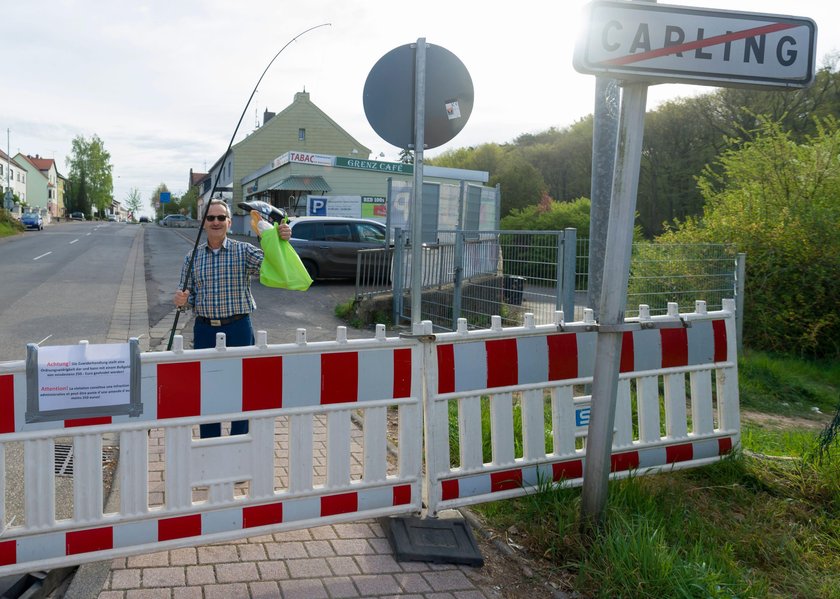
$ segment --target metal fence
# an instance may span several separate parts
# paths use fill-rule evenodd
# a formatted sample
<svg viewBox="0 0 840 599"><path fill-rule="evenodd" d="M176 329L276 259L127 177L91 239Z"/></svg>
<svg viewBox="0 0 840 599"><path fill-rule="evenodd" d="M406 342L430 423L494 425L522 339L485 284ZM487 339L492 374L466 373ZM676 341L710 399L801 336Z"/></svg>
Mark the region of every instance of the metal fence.
<svg viewBox="0 0 840 599"><path fill-rule="evenodd" d="M455 330L458 318L466 318L471 328L487 328L492 314L501 315L505 326L521 325L524 313L533 313L537 324L554 323L555 311L563 309L567 320L581 320L584 307L588 307L588 238L577 239L575 228L562 231L439 231L436 244L423 244L421 320L431 320L438 329ZM649 305L651 315L666 314L668 302L676 302L683 311L691 309L696 298L704 300L710 310L721 310L723 298L736 298L741 307L743 289L737 276L739 264L742 272L744 256L728 244L659 244L645 242L634 244L628 289L626 317L637 317L639 304ZM403 292L394 294L393 321L398 323L408 319L411 250L399 232L393 248L360 251L358 260L356 299L394 293L394 288Z"/></svg>

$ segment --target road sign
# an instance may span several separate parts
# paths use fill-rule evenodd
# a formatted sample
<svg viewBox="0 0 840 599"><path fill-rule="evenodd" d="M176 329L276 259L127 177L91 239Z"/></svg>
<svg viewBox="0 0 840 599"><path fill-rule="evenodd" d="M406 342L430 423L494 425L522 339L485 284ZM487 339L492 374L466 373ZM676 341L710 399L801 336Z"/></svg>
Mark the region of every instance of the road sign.
<svg viewBox="0 0 840 599"><path fill-rule="evenodd" d="M159 200L161 204L165 203L169 203L171 200L171 192L160 192L159 199Z"/></svg>
<svg viewBox="0 0 840 599"><path fill-rule="evenodd" d="M816 23L808 18L672 6L646 2L615 0L597 0L587 5L585 34L578 42L574 57L574 67L580 72L618 79L661 83L665 82L723 86L770 88L805 88L813 82L816 44Z"/></svg>

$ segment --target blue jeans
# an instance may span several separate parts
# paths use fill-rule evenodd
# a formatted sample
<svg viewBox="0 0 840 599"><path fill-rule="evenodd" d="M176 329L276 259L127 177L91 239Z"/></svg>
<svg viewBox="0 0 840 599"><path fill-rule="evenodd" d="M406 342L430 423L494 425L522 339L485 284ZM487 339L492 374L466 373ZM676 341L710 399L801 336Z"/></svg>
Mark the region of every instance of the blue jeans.
<svg viewBox="0 0 840 599"><path fill-rule="evenodd" d="M226 347L252 346L255 342L250 316L241 319L227 325L217 327L195 320L193 329L194 337L193 349L212 348L216 346L216 333L226 333ZM221 436L221 423L200 424L200 438L209 438ZM231 423L231 435L248 434L248 420L238 420Z"/></svg>

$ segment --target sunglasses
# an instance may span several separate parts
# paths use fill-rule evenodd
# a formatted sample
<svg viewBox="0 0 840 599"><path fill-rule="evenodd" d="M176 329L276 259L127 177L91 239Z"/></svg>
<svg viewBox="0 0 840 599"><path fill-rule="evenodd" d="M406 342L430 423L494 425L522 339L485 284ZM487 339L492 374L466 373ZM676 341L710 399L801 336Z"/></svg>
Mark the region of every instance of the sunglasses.
<svg viewBox="0 0 840 599"><path fill-rule="evenodd" d="M219 222L223 222L227 220L227 215L207 215L205 219L209 222L213 222L218 220Z"/></svg>

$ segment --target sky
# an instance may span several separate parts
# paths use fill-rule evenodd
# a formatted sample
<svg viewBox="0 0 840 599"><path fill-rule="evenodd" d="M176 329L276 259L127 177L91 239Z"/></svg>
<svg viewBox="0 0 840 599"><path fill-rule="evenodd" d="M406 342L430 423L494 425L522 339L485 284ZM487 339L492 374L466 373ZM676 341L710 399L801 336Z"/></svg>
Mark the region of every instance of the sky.
<svg viewBox="0 0 840 599"><path fill-rule="evenodd" d="M124 202L132 187L140 191L146 215L152 212L148 202L160 182L179 195L186 191L190 169L203 173L224 153L244 109L245 113L236 142L253 131L266 109L277 113L293 102L295 92L308 91L310 100L381 160L397 160L400 151L380 138L368 123L363 107L363 89L369 72L384 53L422 38L455 54L468 69L474 85L474 108L466 125L451 142L426 152L427 159L447 150L491 142L506 143L523 134L567 126L593 112L595 77L574 71L572 61L584 0L369 2L358 0L54 0L0 1L0 50L5 70L0 95L0 148L55 159L60 174L70 174L66 162L74 136L99 136L112 158L115 198ZM840 51L840 5L824 0L684 0L681 6L809 17L817 23L817 68L829 53ZM647 106L649 110L668 100L713 91L710 87L663 84L649 88ZM290 44L271 66L250 103L245 104L268 62L285 44L306 29L325 23Z"/></svg>

